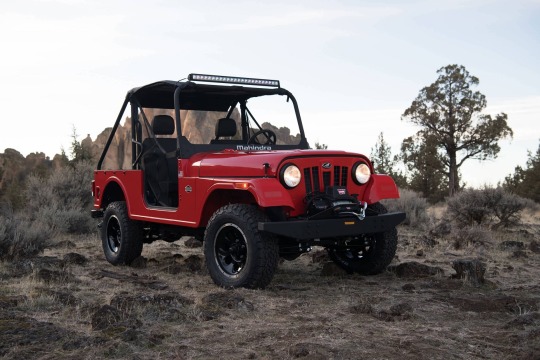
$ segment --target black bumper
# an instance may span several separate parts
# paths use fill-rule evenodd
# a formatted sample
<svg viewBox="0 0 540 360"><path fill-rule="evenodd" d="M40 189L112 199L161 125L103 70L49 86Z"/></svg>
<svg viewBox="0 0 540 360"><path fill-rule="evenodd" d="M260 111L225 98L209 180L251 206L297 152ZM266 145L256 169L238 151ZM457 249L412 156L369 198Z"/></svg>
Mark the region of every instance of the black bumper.
<svg viewBox="0 0 540 360"><path fill-rule="evenodd" d="M406 214L402 212L395 212L373 216L369 216L362 220L354 217L316 220L296 220L280 222L258 222L258 230L265 231L273 234L292 238L302 240L351 236L368 233L378 233L388 231L394 228L405 219Z"/></svg>

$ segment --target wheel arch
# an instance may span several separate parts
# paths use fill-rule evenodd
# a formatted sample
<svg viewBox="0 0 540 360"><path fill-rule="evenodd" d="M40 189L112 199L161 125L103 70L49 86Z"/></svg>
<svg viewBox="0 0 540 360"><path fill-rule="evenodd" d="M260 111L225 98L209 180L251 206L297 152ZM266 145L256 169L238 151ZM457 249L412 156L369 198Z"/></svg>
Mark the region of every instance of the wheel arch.
<svg viewBox="0 0 540 360"><path fill-rule="evenodd" d="M116 201L125 201L129 209L129 204L127 204L127 199L125 195L125 191L120 183L116 181L110 181L106 186L102 196L101 207L105 210L109 204Z"/></svg>
<svg viewBox="0 0 540 360"><path fill-rule="evenodd" d="M246 190L226 189L220 188L222 189L216 189L212 191L205 201L201 213L200 222L200 226L206 227L211 217L217 210L226 205L234 203L243 204L253 204L258 205L256 200L252 193Z"/></svg>

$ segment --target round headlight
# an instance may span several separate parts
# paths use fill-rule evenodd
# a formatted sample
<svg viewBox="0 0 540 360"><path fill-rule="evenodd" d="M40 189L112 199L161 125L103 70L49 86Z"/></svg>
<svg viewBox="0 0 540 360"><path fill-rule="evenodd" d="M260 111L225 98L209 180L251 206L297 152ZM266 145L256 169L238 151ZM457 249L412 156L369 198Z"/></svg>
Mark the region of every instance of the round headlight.
<svg viewBox="0 0 540 360"><path fill-rule="evenodd" d="M367 183L369 180L371 173L370 169L367 164L363 163L364 162L359 162L354 165L353 170L353 178L357 184L361 185Z"/></svg>
<svg viewBox="0 0 540 360"><path fill-rule="evenodd" d="M288 188L292 188L297 187L301 180L301 174L300 169L296 166L292 164L287 164L281 169L280 174L281 181L284 186Z"/></svg>

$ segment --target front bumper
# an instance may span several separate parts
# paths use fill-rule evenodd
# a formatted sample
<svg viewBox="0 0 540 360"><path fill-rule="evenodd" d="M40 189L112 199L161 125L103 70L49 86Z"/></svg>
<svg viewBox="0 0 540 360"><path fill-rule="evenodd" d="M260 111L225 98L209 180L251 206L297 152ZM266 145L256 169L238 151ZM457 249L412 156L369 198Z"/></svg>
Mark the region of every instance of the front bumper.
<svg viewBox="0 0 540 360"><path fill-rule="evenodd" d="M373 216L368 216L362 220L354 217L311 220L297 220L277 222L258 222L258 230L281 236L302 240L329 238L360 235L361 234L386 232L393 229L405 219L406 214L402 212L389 213Z"/></svg>

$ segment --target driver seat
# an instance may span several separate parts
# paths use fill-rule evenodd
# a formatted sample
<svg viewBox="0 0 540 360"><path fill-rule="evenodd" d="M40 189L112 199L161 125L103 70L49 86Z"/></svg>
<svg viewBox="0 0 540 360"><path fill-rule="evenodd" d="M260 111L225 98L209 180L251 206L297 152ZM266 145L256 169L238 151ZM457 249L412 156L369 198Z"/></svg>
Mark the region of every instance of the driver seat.
<svg viewBox="0 0 540 360"><path fill-rule="evenodd" d="M176 148L177 146L175 138L168 137L164 138L157 138L157 136L164 135L172 135L175 129L173 117L167 115L156 115L152 121L152 130L156 138L149 137L144 140L142 146L143 150L142 169L144 173L145 187L145 197L148 204L153 206L178 207L177 169ZM165 153L159 148L158 143L163 149Z"/></svg>
<svg viewBox="0 0 540 360"><path fill-rule="evenodd" d="M215 139L211 140L210 144L241 144L242 142L241 140L223 139L219 139L225 137L234 137L237 132L237 125L235 120L231 118L221 118L216 122L215 135Z"/></svg>

